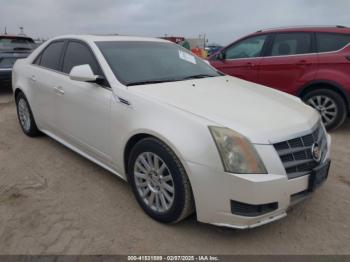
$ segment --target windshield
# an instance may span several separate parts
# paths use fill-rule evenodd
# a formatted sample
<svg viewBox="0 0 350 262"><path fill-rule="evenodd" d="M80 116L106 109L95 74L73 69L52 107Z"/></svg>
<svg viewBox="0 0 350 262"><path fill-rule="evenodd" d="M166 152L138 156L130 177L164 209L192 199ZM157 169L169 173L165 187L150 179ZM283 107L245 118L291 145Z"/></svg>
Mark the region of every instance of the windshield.
<svg viewBox="0 0 350 262"><path fill-rule="evenodd" d="M139 41L141 42L129 41L108 41L104 42L95 42L106 59L115 75L124 85L134 85L187 80L185 79L212 77L222 75L199 58L195 56L180 46L172 43Z"/></svg>
<svg viewBox="0 0 350 262"><path fill-rule="evenodd" d="M30 38L10 37L0 37L0 51L23 51L32 50L34 46L34 42Z"/></svg>

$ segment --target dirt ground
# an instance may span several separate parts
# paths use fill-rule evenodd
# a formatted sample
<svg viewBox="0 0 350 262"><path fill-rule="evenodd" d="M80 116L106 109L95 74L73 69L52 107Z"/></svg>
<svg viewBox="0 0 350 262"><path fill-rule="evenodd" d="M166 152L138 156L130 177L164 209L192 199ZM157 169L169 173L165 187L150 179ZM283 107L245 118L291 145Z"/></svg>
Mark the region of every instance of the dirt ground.
<svg viewBox="0 0 350 262"><path fill-rule="evenodd" d="M46 136L33 139L25 136L18 125L12 94L0 90L0 254L182 254L350 254L350 119L343 127L332 133L333 144L332 151L333 163L328 181L309 199L290 210L287 217L279 221L254 229L242 231L222 228L196 222L194 215L177 225L164 225L154 221L144 214L137 204L128 185L120 179L68 149Z"/></svg>

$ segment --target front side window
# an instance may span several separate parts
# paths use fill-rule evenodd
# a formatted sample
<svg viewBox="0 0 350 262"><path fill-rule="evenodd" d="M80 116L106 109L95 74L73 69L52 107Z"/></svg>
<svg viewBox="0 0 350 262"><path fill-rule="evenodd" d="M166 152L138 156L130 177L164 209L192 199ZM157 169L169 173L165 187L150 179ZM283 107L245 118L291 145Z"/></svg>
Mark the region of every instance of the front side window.
<svg viewBox="0 0 350 262"><path fill-rule="evenodd" d="M327 52L336 51L341 49L350 43L350 35L345 34L325 33L317 33L316 36L317 42L318 52Z"/></svg>
<svg viewBox="0 0 350 262"><path fill-rule="evenodd" d="M95 75L101 75L101 71L96 61L88 47L81 43L72 41L68 44L64 58L63 65L63 72L69 74L72 68L75 66L87 64L90 65L90 66L92 70Z"/></svg>
<svg viewBox="0 0 350 262"><path fill-rule="evenodd" d="M40 65L40 66L58 71L59 69L59 64L64 44L64 42L62 41L58 41L52 43L48 45L39 57L40 62L38 61Z"/></svg>
<svg viewBox="0 0 350 262"><path fill-rule="evenodd" d="M175 44L161 42L141 41L105 41L96 43L117 78L126 85L135 85L155 83L175 81L180 81L193 78L199 78L212 77L221 75L212 67L199 58L180 46Z"/></svg>
<svg viewBox="0 0 350 262"><path fill-rule="evenodd" d="M267 35L259 35L261 36L257 36L242 40L242 41L231 46L226 49L225 54L225 59L233 59L248 58L252 58L261 56L263 47L266 40Z"/></svg>
<svg viewBox="0 0 350 262"><path fill-rule="evenodd" d="M277 34L274 39L271 52L271 56L281 56L290 55L305 54L310 52L311 48L311 34L307 33L285 33L281 34Z"/></svg>

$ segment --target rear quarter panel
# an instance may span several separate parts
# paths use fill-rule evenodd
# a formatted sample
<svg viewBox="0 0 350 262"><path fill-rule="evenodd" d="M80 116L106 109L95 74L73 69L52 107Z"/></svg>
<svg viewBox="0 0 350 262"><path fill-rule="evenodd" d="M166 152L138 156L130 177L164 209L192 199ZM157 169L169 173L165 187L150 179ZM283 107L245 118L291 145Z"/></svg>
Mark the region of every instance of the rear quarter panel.
<svg viewBox="0 0 350 262"><path fill-rule="evenodd" d="M319 68L315 78L315 80L326 80L331 81L342 87L346 91L349 96L350 94L350 61L345 57L350 55L350 46L347 46L346 48L338 52L319 53L318 56L319 64Z"/></svg>

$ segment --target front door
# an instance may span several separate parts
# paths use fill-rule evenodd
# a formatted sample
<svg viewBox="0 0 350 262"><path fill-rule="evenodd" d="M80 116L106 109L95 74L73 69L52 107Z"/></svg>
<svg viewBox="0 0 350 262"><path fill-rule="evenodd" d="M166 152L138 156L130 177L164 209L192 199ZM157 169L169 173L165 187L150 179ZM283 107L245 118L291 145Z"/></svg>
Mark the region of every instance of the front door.
<svg viewBox="0 0 350 262"><path fill-rule="evenodd" d="M112 91L108 86L101 84L71 80L69 77L69 73L74 66L86 64L89 64L95 75L102 75L102 72L97 61L89 47L85 44L77 41L70 41L67 46L63 62L62 69L66 76L60 87L61 92L57 93L57 125L63 138L90 155L107 164L110 162L110 104L113 98Z"/></svg>
<svg viewBox="0 0 350 262"><path fill-rule="evenodd" d="M264 46L267 39L267 35L259 35L250 37L234 43L226 48L222 52L222 58L214 57L210 62L214 67L226 74L240 78L249 81L253 82L257 82L258 78L258 67L261 61Z"/></svg>

